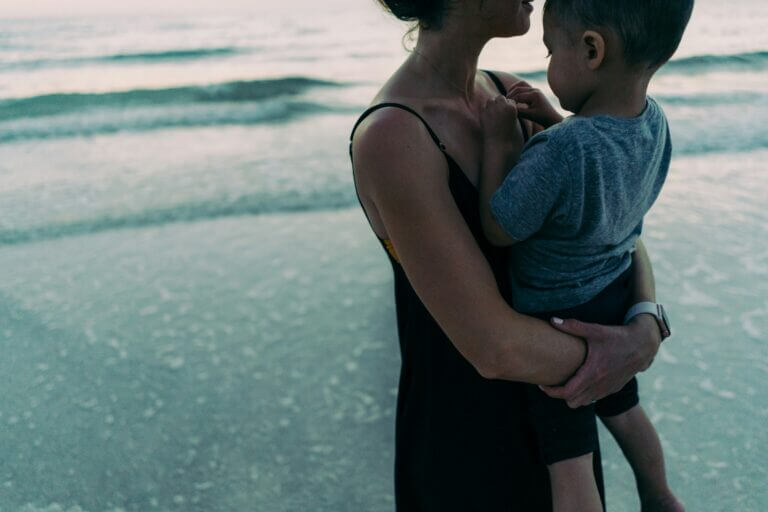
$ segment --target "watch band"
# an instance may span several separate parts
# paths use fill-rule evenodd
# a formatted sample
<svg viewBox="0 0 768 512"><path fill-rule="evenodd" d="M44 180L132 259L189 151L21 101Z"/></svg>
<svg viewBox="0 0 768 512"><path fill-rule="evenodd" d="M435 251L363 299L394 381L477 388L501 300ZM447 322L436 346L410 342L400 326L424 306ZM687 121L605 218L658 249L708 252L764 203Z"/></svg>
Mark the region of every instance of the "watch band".
<svg viewBox="0 0 768 512"><path fill-rule="evenodd" d="M636 316L640 314L651 314L656 319L660 329L662 337L662 341L671 335L671 330L663 306L660 304L652 302L641 302L631 306L624 318L624 324L628 323Z"/></svg>

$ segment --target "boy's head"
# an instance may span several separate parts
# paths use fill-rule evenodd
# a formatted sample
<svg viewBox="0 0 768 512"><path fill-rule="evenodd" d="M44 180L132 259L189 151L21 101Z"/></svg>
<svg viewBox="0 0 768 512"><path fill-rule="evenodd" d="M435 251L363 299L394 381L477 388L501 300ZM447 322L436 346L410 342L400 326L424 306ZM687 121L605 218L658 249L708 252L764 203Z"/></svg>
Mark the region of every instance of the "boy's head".
<svg viewBox="0 0 768 512"><path fill-rule="evenodd" d="M668 61L677 49L692 12L694 0L547 0L544 9L546 15L551 16L555 22L573 34L587 30L611 30L622 46L623 55L628 65L639 65L644 64L651 69L656 69Z"/></svg>
<svg viewBox="0 0 768 512"><path fill-rule="evenodd" d="M589 71L605 70L608 66L612 71L624 74L630 73L638 78L648 78L673 55L679 45L692 12L694 0L547 0L544 9L545 41L552 55L550 66L550 85L563 104L563 99L556 88L579 89L579 82L585 87L589 87ZM564 93L578 96L579 91L564 91ZM570 111L569 105L562 105Z"/></svg>

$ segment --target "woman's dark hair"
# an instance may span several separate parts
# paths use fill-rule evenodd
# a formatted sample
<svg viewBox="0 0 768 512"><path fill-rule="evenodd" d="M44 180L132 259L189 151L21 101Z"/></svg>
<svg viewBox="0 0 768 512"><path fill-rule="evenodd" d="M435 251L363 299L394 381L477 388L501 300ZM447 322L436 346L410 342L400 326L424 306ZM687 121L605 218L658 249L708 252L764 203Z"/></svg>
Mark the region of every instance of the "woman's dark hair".
<svg viewBox="0 0 768 512"><path fill-rule="evenodd" d="M692 12L694 0L546 0L544 12L553 15L562 23L578 29L606 28L615 32L623 43L625 57L630 64L646 64L651 68L657 68L671 58L679 44Z"/></svg>
<svg viewBox="0 0 768 512"><path fill-rule="evenodd" d="M445 13L451 0L376 0L396 17L402 21L417 22L419 27L429 29L440 28Z"/></svg>

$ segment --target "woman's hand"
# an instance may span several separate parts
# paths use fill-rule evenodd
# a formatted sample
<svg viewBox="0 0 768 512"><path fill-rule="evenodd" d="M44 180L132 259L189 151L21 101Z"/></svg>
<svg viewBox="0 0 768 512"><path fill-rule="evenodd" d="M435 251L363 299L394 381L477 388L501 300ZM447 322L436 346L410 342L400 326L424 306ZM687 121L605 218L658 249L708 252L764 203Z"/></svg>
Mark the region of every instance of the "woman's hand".
<svg viewBox="0 0 768 512"><path fill-rule="evenodd" d="M541 90L532 87L526 82L520 81L510 88L506 97L516 102L518 114L521 118L527 119L542 126L542 127L547 128L562 121L563 117L557 112Z"/></svg>
<svg viewBox="0 0 768 512"><path fill-rule="evenodd" d="M562 331L585 339L588 349L586 360L576 373L561 387L540 386L542 390L551 397L564 399L572 409L589 404L621 389L635 374L648 368L656 355L661 341L661 334L656 320L649 315L638 315L626 326L608 326L585 323L575 320L565 320L560 323L553 319L552 325Z"/></svg>
<svg viewBox="0 0 768 512"><path fill-rule="evenodd" d="M524 138L518 117L518 110L514 101L499 95L487 101L481 113L481 120L483 131L484 155L500 162L508 171L518 159L524 145Z"/></svg>

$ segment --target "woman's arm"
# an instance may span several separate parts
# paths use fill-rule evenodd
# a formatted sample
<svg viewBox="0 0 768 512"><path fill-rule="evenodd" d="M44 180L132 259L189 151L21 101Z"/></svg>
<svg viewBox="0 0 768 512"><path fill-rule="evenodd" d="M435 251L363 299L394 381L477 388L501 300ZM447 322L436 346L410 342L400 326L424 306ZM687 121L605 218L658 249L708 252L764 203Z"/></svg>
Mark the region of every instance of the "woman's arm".
<svg viewBox="0 0 768 512"><path fill-rule="evenodd" d="M507 305L500 293L491 269L459 211L450 192L445 159L420 123L409 114L392 109L371 115L358 129L353 146L355 178L364 203L374 206L383 223L410 283L437 322L462 355L485 377L521 381L537 384L553 384L563 382L574 373L584 359L585 347L581 340L553 329L545 322L518 314Z"/></svg>

